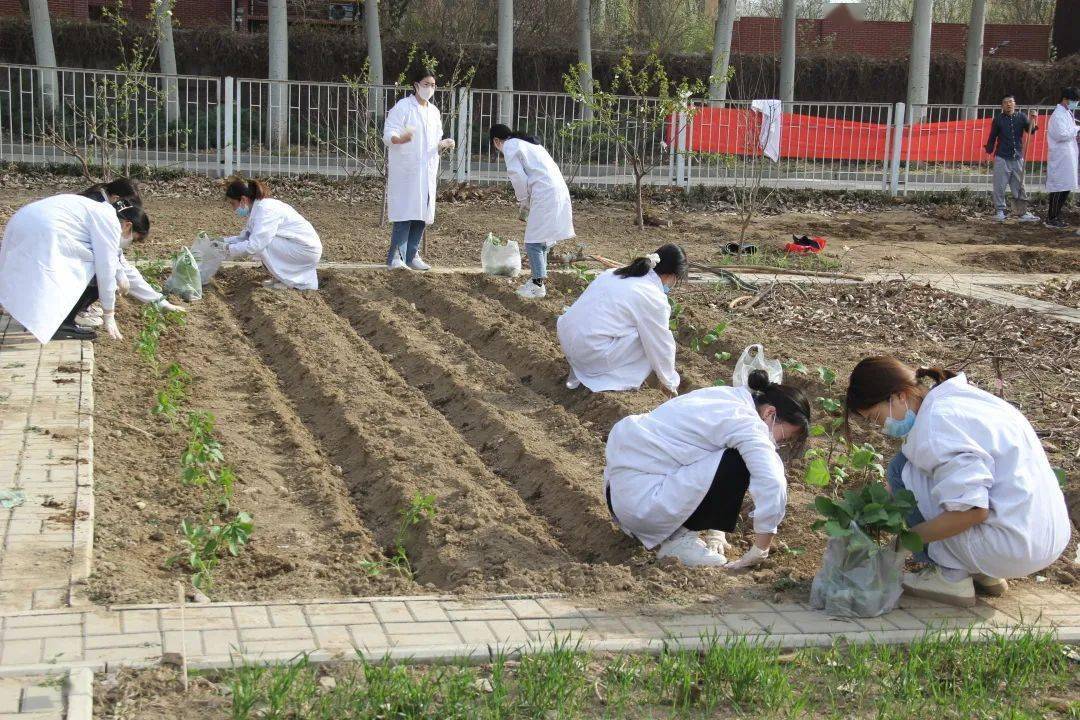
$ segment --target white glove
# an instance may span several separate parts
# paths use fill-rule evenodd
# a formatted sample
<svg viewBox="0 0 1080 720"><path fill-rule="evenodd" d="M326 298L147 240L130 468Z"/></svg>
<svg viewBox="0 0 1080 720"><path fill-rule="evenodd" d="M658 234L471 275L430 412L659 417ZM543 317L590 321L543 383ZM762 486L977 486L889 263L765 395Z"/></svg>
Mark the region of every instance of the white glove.
<svg viewBox="0 0 1080 720"><path fill-rule="evenodd" d="M126 274L122 268L117 271L116 277L117 289L120 294L127 294L130 290L130 282Z"/></svg>
<svg viewBox="0 0 1080 720"><path fill-rule="evenodd" d="M163 297L153 303L161 310L167 312L172 312L185 313L187 312L186 308L172 304Z"/></svg>
<svg viewBox="0 0 1080 720"><path fill-rule="evenodd" d="M769 549L762 549L753 544L750 549L738 560L730 562L723 566L726 570L740 570L749 568L755 566L768 557L769 553Z"/></svg>
<svg viewBox="0 0 1080 720"><path fill-rule="evenodd" d="M456 147L456 143L454 139L450 138L445 138L439 142L438 146L440 150L444 151L453 149Z"/></svg>
<svg viewBox="0 0 1080 720"><path fill-rule="evenodd" d="M116 324L114 311L110 310L104 312L103 317L103 325L104 329L110 338L114 340L122 340L123 338Z"/></svg>
<svg viewBox="0 0 1080 720"><path fill-rule="evenodd" d="M725 532L717 530L706 530L703 534L703 539L707 547L714 552L722 556L726 557L728 551L733 549L733 546L727 541Z"/></svg>

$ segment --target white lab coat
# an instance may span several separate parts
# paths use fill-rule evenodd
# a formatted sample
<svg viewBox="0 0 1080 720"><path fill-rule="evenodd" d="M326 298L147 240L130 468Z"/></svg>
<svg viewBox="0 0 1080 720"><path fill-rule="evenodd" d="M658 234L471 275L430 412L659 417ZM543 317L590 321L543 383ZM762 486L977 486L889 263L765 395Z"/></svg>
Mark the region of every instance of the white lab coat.
<svg viewBox="0 0 1080 720"><path fill-rule="evenodd" d="M612 428L606 445L605 494L610 486L611 505L620 526L651 549L679 530L685 520L695 511L710 488L723 453L731 447L740 453L750 473L749 492L754 502L753 523L756 533L775 533L786 512L787 487L784 467L767 424L759 417L750 390L744 387L709 387L670 400L649 413L625 417Z"/></svg>
<svg viewBox="0 0 1080 720"><path fill-rule="evenodd" d="M1046 192L1074 191L1078 190L1078 146L1077 142L1078 128L1073 112L1058 104L1051 116L1047 130L1048 153Z"/></svg>
<svg viewBox="0 0 1080 720"><path fill-rule="evenodd" d="M775 99L769 100L754 100L751 104L752 111L762 114L761 126L759 137L759 147L765 156L771 159L774 163L778 161L780 156L782 124L782 101Z"/></svg>
<svg viewBox="0 0 1080 720"><path fill-rule="evenodd" d="M321 257L322 247L320 239L311 224L290 205L270 197L255 201L250 212L245 229L239 236L226 238L229 259L244 255L251 255L258 259L274 278L292 288L304 290L318 289L316 266Z"/></svg>
<svg viewBox="0 0 1080 720"><path fill-rule="evenodd" d="M508 139L503 146L503 155L509 177L519 204L529 210L524 240L525 244L542 244L549 248L561 241L575 237L572 216L571 198L561 171L550 155L542 146L518 139Z"/></svg>
<svg viewBox="0 0 1080 720"><path fill-rule="evenodd" d="M901 448L909 461L902 474L904 485L914 493L922 516L929 521L945 511L985 508L991 511L987 520L953 537L928 544L928 553L942 567L1003 578L1027 576L1050 565L1062 554L1069 540L1071 529L1064 497L1043 448L1030 423L1015 407L991 394L969 385L962 374L930 390L917 413L915 425Z"/></svg>
<svg viewBox="0 0 1080 720"><path fill-rule="evenodd" d="M438 172L440 160L439 142L444 138L440 111L429 101L425 107L420 105L414 94L396 102L387 115L384 130L383 139L388 148L388 218L390 222L409 221L422 221L429 225L434 223ZM392 138L401 136L408 127L412 127L412 141L402 144L392 144Z"/></svg>
<svg viewBox="0 0 1080 720"><path fill-rule="evenodd" d="M145 303L150 303L163 299L163 294L154 289L145 279L137 268L129 262L121 250L118 265L118 275L117 280L119 285L122 276L127 287L126 293L135 299Z"/></svg>
<svg viewBox="0 0 1080 720"><path fill-rule="evenodd" d="M670 307L659 276L653 271L642 277L621 278L610 269L597 277L557 322L557 332L561 346L574 373L584 386L595 392L632 390L640 387L653 371L665 388L677 389L681 381L675 367L676 343L669 326Z"/></svg>
<svg viewBox="0 0 1080 720"><path fill-rule="evenodd" d="M121 227L114 208L105 203L71 194L63 194L45 198L21 207L7 222L0 251L0 304L42 344L49 341L92 280L96 278L101 305L106 310L114 310L120 259Z"/></svg>

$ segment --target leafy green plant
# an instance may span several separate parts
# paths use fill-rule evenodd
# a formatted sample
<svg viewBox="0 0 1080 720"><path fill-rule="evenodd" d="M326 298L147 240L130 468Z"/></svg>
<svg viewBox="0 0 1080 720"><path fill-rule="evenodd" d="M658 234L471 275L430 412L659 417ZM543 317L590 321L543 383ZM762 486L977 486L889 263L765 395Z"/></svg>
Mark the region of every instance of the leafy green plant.
<svg viewBox="0 0 1080 720"><path fill-rule="evenodd" d="M691 342L691 349L697 352L701 352L705 348L717 342L729 325L725 322L721 322L703 336L699 338L694 338ZM730 353L727 353L728 358L730 358Z"/></svg>
<svg viewBox="0 0 1080 720"><path fill-rule="evenodd" d="M216 466L223 461L224 457L219 441L213 437L214 419L213 414L202 412L189 412L187 418L187 424L191 434L181 459L182 479L185 485L204 486L217 480Z"/></svg>
<svg viewBox="0 0 1080 720"><path fill-rule="evenodd" d="M781 363L783 369L789 372L793 372L799 374L804 375L808 374L809 370L805 364L795 359L789 359Z"/></svg>
<svg viewBox="0 0 1080 720"><path fill-rule="evenodd" d="M854 535L851 525L853 523L880 546L887 537L899 536L901 545L915 553L923 549L923 540L908 528L905 518L916 506L915 496L909 490L901 490L891 493L883 484L875 482L868 484L857 490L847 490L840 500L820 495L814 502L815 508L823 517L812 524L813 530L822 530L831 537L850 537Z"/></svg>
<svg viewBox="0 0 1080 720"><path fill-rule="evenodd" d="M411 500L409 505L401 511L401 520L395 534L394 545L388 557L378 561L372 560L365 561L360 564L367 574L372 577L377 576L387 569L393 569L411 579L413 575L405 544L410 529L437 514L436 499L434 494L425 495L417 492Z"/></svg>
<svg viewBox="0 0 1080 720"><path fill-rule="evenodd" d="M195 588L208 593L213 587L213 574L220 562L222 553L227 552L232 556L237 556L248 541L254 529L254 522L249 514L240 511L232 520L222 525L207 525L195 523L184 520L181 524L182 541L184 546L184 555L169 559L171 564L184 560L192 573L191 581Z"/></svg>
<svg viewBox="0 0 1080 720"><path fill-rule="evenodd" d="M835 370L827 367L818 367L818 374L819 378L825 385L830 386L834 385L837 379L837 374Z"/></svg>
<svg viewBox="0 0 1080 720"><path fill-rule="evenodd" d="M177 363L171 363L167 369L165 375L165 387L156 395L156 404L152 411L155 414L164 415L170 419L175 419L183 402L187 396L187 387L191 379L190 375Z"/></svg>
<svg viewBox="0 0 1080 720"><path fill-rule="evenodd" d="M590 268L584 263L577 263L570 266L571 270L580 281L587 284L592 282L596 278L599 273L594 269Z"/></svg>
<svg viewBox="0 0 1080 720"><path fill-rule="evenodd" d="M680 323L684 312L684 306L678 301L669 296L668 300L671 307L671 311L669 321L669 328L672 332L676 332L679 328Z"/></svg>
<svg viewBox="0 0 1080 720"><path fill-rule="evenodd" d="M1067 477L1066 473L1064 469L1059 467L1052 468L1054 473L1060 487L1065 488L1067 481Z"/></svg>

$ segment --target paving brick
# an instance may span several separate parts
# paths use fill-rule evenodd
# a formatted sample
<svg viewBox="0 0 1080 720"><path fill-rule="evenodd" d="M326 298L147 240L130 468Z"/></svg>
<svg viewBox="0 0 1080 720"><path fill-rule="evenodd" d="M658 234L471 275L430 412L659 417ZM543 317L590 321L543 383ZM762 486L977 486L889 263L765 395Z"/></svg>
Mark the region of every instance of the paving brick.
<svg viewBox="0 0 1080 720"><path fill-rule="evenodd" d="M110 635L122 633L120 613L86 613L84 623L84 627L86 635Z"/></svg>
<svg viewBox="0 0 1080 720"><path fill-rule="evenodd" d="M160 646L161 638L161 632L145 632L127 633L119 635L111 635L91 636L86 638L85 645L87 650L116 647Z"/></svg>
<svg viewBox="0 0 1080 720"><path fill-rule="evenodd" d="M82 613L44 613L31 615L13 616L4 619L5 628L50 627L61 625L76 626L81 625L83 617Z"/></svg>
<svg viewBox="0 0 1080 720"><path fill-rule="evenodd" d="M588 618L590 630L605 638L613 636L620 637L628 636L629 632L620 618L612 616L600 617Z"/></svg>
<svg viewBox="0 0 1080 720"><path fill-rule="evenodd" d="M276 641L299 640L313 641L312 629L305 627L295 627L267 628L241 628L240 636L246 646L249 641Z"/></svg>
<svg viewBox="0 0 1080 720"><path fill-rule="evenodd" d="M464 642L470 644L484 645L497 642L497 638L484 621L462 621L454 624L454 626Z"/></svg>
<svg viewBox="0 0 1080 720"><path fill-rule="evenodd" d="M664 631L657 622L647 617L628 616L621 619L626 627L629 634L634 637L645 638L656 638L663 637Z"/></svg>
<svg viewBox="0 0 1080 720"><path fill-rule="evenodd" d="M220 656L228 656L240 651L241 645L238 631L234 630L213 630L203 632L203 643L204 651L207 656L215 657Z"/></svg>
<svg viewBox="0 0 1080 720"><path fill-rule="evenodd" d="M373 613L370 602L363 601L363 602L321 603L310 603L303 606L309 616L315 614L324 615L358 613Z"/></svg>
<svg viewBox="0 0 1080 720"><path fill-rule="evenodd" d="M240 628L266 628L271 627L269 615L265 607L261 606L237 606L232 609L234 617L236 621L236 626Z"/></svg>
<svg viewBox="0 0 1080 720"><path fill-rule="evenodd" d="M42 662L43 641L39 639L32 640L16 640L4 642L0 648L0 664L9 666L16 665L37 664Z"/></svg>
<svg viewBox="0 0 1080 720"><path fill-rule="evenodd" d="M795 634L799 632L797 627L785 619L780 613L772 612L747 612L742 616L757 624L768 635ZM724 622L736 632L742 632L741 628L736 628L729 620L729 615L723 615ZM747 632L754 633L749 628Z"/></svg>
<svg viewBox="0 0 1080 720"><path fill-rule="evenodd" d="M84 648L84 639L80 637L72 638L46 638L43 647L43 660L50 663L57 662L74 662L82 660Z"/></svg>
<svg viewBox="0 0 1080 720"><path fill-rule="evenodd" d="M409 610L416 621L420 622L443 621L449 620L447 614L439 605L438 601L407 601L406 605Z"/></svg>
<svg viewBox="0 0 1080 720"><path fill-rule="evenodd" d="M550 620L552 628L557 631L588 630L591 626L587 618L581 617L553 617Z"/></svg>
<svg viewBox="0 0 1080 720"><path fill-rule="evenodd" d="M21 628L12 628L5 631L3 637L5 641L26 639L41 638L77 637L82 635L82 631L80 627L76 625L62 625L53 627L46 626Z"/></svg>
<svg viewBox="0 0 1080 720"><path fill-rule="evenodd" d="M275 627L286 627L307 626L307 620L300 606L294 605L289 605L273 606L268 607L271 623Z"/></svg>
<svg viewBox="0 0 1080 720"><path fill-rule="evenodd" d="M412 622L412 616L404 602L396 601L380 602L371 602L371 606L376 615L381 622Z"/></svg>
<svg viewBox="0 0 1080 720"><path fill-rule="evenodd" d="M548 613L552 618L561 617L577 617L582 615L581 611L572 603L566 600L555 598L543 598L536 600Z"/></svg>
<svg viewBox="0 0 1080 720"><path fill-rule="evenodd" d="M499 608L457 610L448 610L447 613L448 618L453 621L470 620L516 620L517 618L513 611L506 607Z"/></svg>
<svg viewBox="0 0 1080 720"><path fill-rule="evenodd" d="M381 625L377 624L362 624L358 625L350 625L349 630L357 647L371 649L387 647L387 639Z"/></svg>
<svg viewBox="0 0 1080 720"><path fill-rule="evenodd" d="M457 633L438 633L430 635L420 636L413 634L388 634L388 643L390 647L422 649L437 646L451 646L461 644L461 641Z"/></svg>
<svg viewBox="0 0 1080 720"><path fill-rule="evenodd" d="M801 612L788 612L782 613L783 618L797 627L802 633L833 633L856 632L862 629L857 623L828 617L823 613L815 611L803 611Z"/></svg>
<svg viewBox="0 0 1080 720"><path fill-rule="evenodd" d="M202 632L189 630L182 633L179 631L165 631L163 634L163 640L162 653L181 653L181 637L183 634L184 646L184 650L188 656L200 656L205 654L202 642L203 636Z"/></svg>
<svg viewBox="0 0 1080 720"><path fill-rule="evenodd" d="M884 631L890 631L900 629L888 619L885 617L880 616L873 618L859 618L855 619L856 623L865 630L876 633Z"/></svg>
<svg viewBox="0 0 1080 720"><path fill-rule="evenodd" d="M916 618L904 610L895 610L881 617L900 630L911 631L917 631L925 629L926 625L923 621Z"/></svg>
<svg viewBox="0 0 1080 720"><path fill-rule="evenodd" d="M347 626L321 626L313 628L314 636L319 648L329 650L353 648L353 640L351 635Z"/></svg>
<svg viewBox="0 0 1080 720"><path fill-rule="evenodd" d="M18 712L22 689L21 684L17 679L0 679L0 713L9 713L13 714Z"/></svg>
<svg viewBox="0 0 1080 720"><path fill-rule="evenodd" d="M528 632L517 620L489 620L488 625L498 642L524 642L530 640Z"/></svg>
<svg viewBox="0 0 1080 720"><path fill-rule="evenodd" d="M160 629L159 615L157 610L127 610L121 612L121 625L125 633L138 633L156 631Z"/></svg>
<svg viewBox="0 0 1080 720"><path fill-rule="evenodd" d="M280 653L298 655L305 652L312 652L318 649L313 640L288 639L284 640L243 641L243 651L245 655L254 655Z"/></svg>
<svg viewBox="0 0 1080 720"><path fill-rule="evenodd" d="M339 613L325 614L319 613L309 610L307 614L309 623L312 627L319 626L329 626L358 624L377 623L378 619L373 611L358 611L350 613Z"/></svg>
<svg viewBox="0 0 1080 720"><path fill-rule="evenodd" d="M454 624L448 621L442 622L426 622L422 623L414 622L391 622L383 623L384 631L388 634L399 634L422 635L429 633L436 633L445 634L454 632Z"/></svg>
<svg viewBox="0 0 1080 720"><path fill-rule="evenodd" d="M161 647L156 645L151 647L147 646L131 647L106 647L89 649L85 650L84 659L88 662L105 662L128 663L154 659L159 658L161 654Z"/></svg>
<svg viewBox="0 0 1080 720"><path fill-rule="evenodd" d="M548 618L550 615L546 609L538 601L529 599L505 600L506 606L511 610L518 619L531 619Z"/></svg>
<svg viewBox="0 0 1080 720"><path fill-rule="evenodd" d="M25 713L53 712L62 710L64 705L62 688L50 686L27 687L23 691L20 706L20 712Z"/></svg>

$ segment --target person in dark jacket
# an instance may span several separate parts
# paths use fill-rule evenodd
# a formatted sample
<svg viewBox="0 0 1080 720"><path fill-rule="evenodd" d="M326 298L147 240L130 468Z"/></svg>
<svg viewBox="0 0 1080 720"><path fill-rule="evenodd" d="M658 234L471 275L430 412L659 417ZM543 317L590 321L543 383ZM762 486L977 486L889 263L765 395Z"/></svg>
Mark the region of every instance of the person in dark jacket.
<svg viewBox="0 0 1080 720"><path fill-rule="evenodd" d="M1024 156L1028 139L1035 131L1035 125L1024 113L1017 110L1014 96L1006 96L1002 101L1002 112L994 117L985 149L987 153L994 156L993 177L993 198L996 212L995 219L1001 223L1007 219L1006 189L1011 188L1015 213L1021 222L1036 222L1040 219L1026 210L1028 199L1024 185Z"/></svg>

